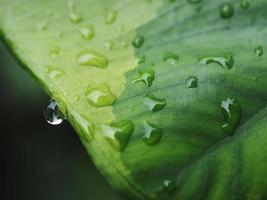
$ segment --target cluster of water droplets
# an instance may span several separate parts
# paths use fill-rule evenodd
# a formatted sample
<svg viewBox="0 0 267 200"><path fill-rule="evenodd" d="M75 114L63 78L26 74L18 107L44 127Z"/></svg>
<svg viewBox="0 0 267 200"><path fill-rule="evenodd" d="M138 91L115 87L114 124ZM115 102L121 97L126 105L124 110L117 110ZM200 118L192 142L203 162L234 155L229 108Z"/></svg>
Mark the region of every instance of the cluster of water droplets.
<svg viewBox="0 0 267 200"><path fill-rule="evenodd" d="M135 128L133 121L129 120L121 120L123 121L114 122L110 124L102 124L101 129L104 135L116 150L123 152L126 148ZM113 105L116 101L116 96L113 94L112 89L109 85L105 84L89 85L86 90L85 97L90 105L96 108L99 108ZM241 107L238 100L233 98L228 98L221 102L221 108L224 119L222 129L226 135L232 135L241 118ZM83 67L94 67L100 69L104 69L108 67L109 63L109 59L101 52L90 49L84 49L77 54L77 63ZM163 129L157 125L145 120L143 124L143 133L142 140L147 145L156 145L161 141L163 134ZM211 55L202 57L197 61L201 65L209 65L213 64L230 71L234 65L234 55L227 55ZM152 93L147 93L142 97L142 101L149 111L153 113L158 113L167 107L167 100ZM61 124L64 118L58 107L57 102L51 99L44 112L45 118L47 122L53 125ZM154 68L150 68L138 72L132 82L134 84L143 84L143 86L148 88L152 87L154 81L156 76L156 72ZM167 51L162 54L162 61L168 65L177 65L180 60L180 56L174 51ZM232 3L223 3L220 8L220 15L222 19L229 19L235 14L235 8ZM90 41L95 37L95 27L91 24L79 28L79 33L83 39ZM75 6L71 0L68 1L69 13L69 18L72 23L76 24L82 22L82 17L78 14ZM198 88L200 84L197 76L192 75L185 79L185 87L191 90ZM52 66L46 66L46 72L51 79L58 78L65 74L64 72ZM116 10L110 10L105 17L105 24L109 26L116 22L118 13ZM145 45L145 37L141 35L136 35L132 42L132 46L138 50ZM175 191L175 182L171 180L164 180L162 187L164 191L171 193ZM254 48L255 57L262 57L264 52L262 45ZM58 56L60 53L60 48L56 46L49 51L50 56ZM108 51L112 50L114 44L110 41L104 42L104 49ZM240 7L245 10L249 9L250 5L248 1L244 0L240 2ZM146 55L141 55L136 60L136 64L141 64L146 62ZM202 0L186 0L190 3L195 4L202 2ZM80 98L79 96L75 96L77 102ZM168 0L172 2L176 0ZM126 43L121 45L126 45Z"/></svg>

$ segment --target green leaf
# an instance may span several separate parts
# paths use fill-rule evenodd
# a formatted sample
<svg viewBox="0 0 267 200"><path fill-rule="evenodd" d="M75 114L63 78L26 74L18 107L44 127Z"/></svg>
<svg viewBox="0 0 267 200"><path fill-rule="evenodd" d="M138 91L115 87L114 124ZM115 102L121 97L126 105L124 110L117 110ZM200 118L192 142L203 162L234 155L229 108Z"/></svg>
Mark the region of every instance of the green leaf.
<svg viewBox="0 0 267 200"><path fill-rule="evenodd" d="M266 57L266 38L267 2L263 0L248 1L234 0L230 2L207 0L176 0L78 0L74 1L54 0L0 0L0 24L2 38L17 58L58 103L61 110L76 130L88 152L100 170L111 184L125 196L135 199L150 199L215 200L235 199L262 200L267 198L267 112L265 108L267 100Z"/></svg>

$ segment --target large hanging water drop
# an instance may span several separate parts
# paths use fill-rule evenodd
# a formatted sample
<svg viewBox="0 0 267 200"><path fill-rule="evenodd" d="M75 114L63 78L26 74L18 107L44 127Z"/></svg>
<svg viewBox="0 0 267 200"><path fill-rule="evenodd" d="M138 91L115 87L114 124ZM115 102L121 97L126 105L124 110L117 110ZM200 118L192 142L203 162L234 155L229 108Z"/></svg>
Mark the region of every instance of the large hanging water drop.
<svg viewBox="0 0 267 200"><path fill-rule="evenodd" d="M225 122L223 126L222 127L223 131L228 135L232 135L234 132L240 120L241 116L241 107L238 101L235 99L228 98L227 100L223 101L222 100L221 107L223 113Z"/></svg>
<svg viewBox="0 0 267 200"><path fill-rule="evenodd" d="M134 125L132 121L128 120L122 120L124 121L114 122L110 125L103 125L101 126L104 136L109 139L110 142L115 149L119 151L124 151L126 148L133 132L134 130Z"/></svg>
<svg viewBox="0 0 267 200"><path fill-rule="evenodd" d="M45 120L50 124L53 125L58 125L62 123L64 118L62 113L60 111L58 107L58 105L56 101L52 99L51 99L47 105L43 113L44 115Z"/></svg>

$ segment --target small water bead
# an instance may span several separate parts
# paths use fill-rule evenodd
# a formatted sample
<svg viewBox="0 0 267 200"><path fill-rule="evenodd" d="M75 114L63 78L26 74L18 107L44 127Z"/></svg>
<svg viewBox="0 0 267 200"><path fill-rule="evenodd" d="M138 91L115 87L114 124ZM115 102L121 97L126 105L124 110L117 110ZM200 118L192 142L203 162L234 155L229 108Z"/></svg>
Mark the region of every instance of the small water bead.
<svg viewBox="0 0 267 200"><path fill-rule="evenodd" d="M225 134L230 135L232 135L234 132L240 120L241 116L241 107L238 101L235 99L228 98L227 100L223 101L222 100L221 107L225 122L222 128Z"/></svg>
<svg viewBox="0 0 267 200"><path fill-rule="evenodd" d="M45 109L43 115L44 113L44 117L47 122L52 125L58 125L62 123L64 118L62 113L60 111L58 107L58 105L56 101L52 99L51 99L47 105Z"/></svg>
<svg viewBox="0 0 267 200"><path fill-rule="evenodd" d="M173 65L177 64L179 60L179 57L176 53L172 52L165 52L163 55L163 61L167 62L168 64Z"/></svg>
<svg viewBox="0 0 267 200"><path fill-rule="evenodd" d="M104 45L104 49L107 51L111 51L113 47L113 43L111 42L105 42Z"/></svg>
<svg viewBox="0 0 267 200"><path fill-rule="evenodd" d="M250 5L251 4L247 1L249 0L242 0L240 4L241 8L245 10L249 9Z"/></svg>
<svg viewBox="0 0 267 200"><path fill-rule="evenodd" d="M144 97L143 101L145 105L146 105L150 108L148 109L154 112L157 112L163 109L167 104L167 103L166 99L162 98L158 98L151 94L146 94Z"/></svg>
<svg viewBox="0 0 267 200"><path fill-rule="evenodd" d="M54 56L58 56L60 53L60 48L57 46L53 46L49 51L49 55Z"/></svg>
<svg viewBox="0 0 267 200"><path fill-rule="evenodd" d="M204 57L199 60L199 64L205 64L207 65L211 63L215 63L227 69L231 69L232 68L234 63L234 59L233 56L227 56L223 57Z"/></svg>
<svg viewBox="0 0 267 200"><path fill-rule="evenodd" d="M186 87L189 88L197 88L198 86L198 81L197 77L193 76L189 77L186 81Z"/></svg>
<svg viewBox="0 0 267 200"><path fill-rule="evenodd" d="M135 83L142 82L148 87L150 87L152 84L155 78L155 74L154 70L146 70L148 71L139 72L139 77L133 80L132 82Z"/></svg>
<svg viewBox="0 0 267 200"><path fill-rule="evenodd" d="M72 0L70 0L68 1L69 13L69 18L71 22L76 24L81 22L82 21L82 17L76 13L76 10L75 5L74 5Z"/></svg>
<svg viewBox="0 0 267 200"><path fill-rule="evenodd" d="M263 56L264 50L263 52L263 48L264 47L260 46L256 48L255 49L254 51L256 56L259 57Z"/></svg>
<svg viewBox="0 0 267 200"><path fill-rule="evenodd" d="M112 144L115 149L119 151L124 151L126 148L133 132L134 130L134 125L132 121L128 120L121 120L123 121L115 122L114 122L110 125L103 125L101 126L104 136L108 138Z"/></svg>
<svg viewBox="0 0 267 200"><path fill-rule="evenodd" d="M86 26L88 27L84 27L79 30L80 33L83 38L89 40L93 39L95 35L95 32L93 26Z"/></svg>
<svg viewBox="0 0 267 200"><path fill-rule="evenodd" d="M64 72L63 71L50 66L46 66L45 71L46 69L46 72L50 78L55 79L53 78L58 78L64 75Z"/></svg>
<svg viewBox="0 0 267 200"><path fill-rule="evenodd" d="M80 100L80 96L76 95L74 97L74 101L79 101Z"/></svg>
<svg viewBox="0 0 267 200"><path fill-rule="evenodd" d="M164 180L163 183L163 190L167 192L168 193L173 193L176 189L176 183L174 181L170 180Z"/></svg>
<svg viewBox="0 0 267 200"><path fill-rule="evenodd" d="M158 128L153 124L148 122L145 122L144 125L145 133L144 131L143 141L148 145L153 145L157 144L160 140L162 135L162 130Z"/></svg>
<svg viewBox="0 0 267 200"><path fill-rule="evenodd" d="M133 39L132 44L135 48L141 48L143 46L144 42L144 37L139 35L138 35Z"/></svg>
<svg viewBox="0 0 267 200"><path fill-rule="evenodd" d="M78 54L78 61L79 65L84 66L91 66L99 68L103 68L102 69L107 67L109 63L109 61L107 57L93 50L87 49Z"/></svg>
<svg viewBox="0 0 267 200"><path fill-rule="evenodd" d="M142 55L138 57L135 61L136 65L137 64L145 63L146 59L146 56L144 55Z"/></svg>
<svg viewBox="0 0 267 200"><path fill-rule="evenodd" d="M220 10L220 15L223 19L227 19L232 17L234 13L234 8L232 4L230 3L225 3L221 5Z"/></svg>
<svg viewBox="0 0 267 200"><path fill-rule="evenodd" d="M93 86L88 86L86 92L86 97L88 101L92 106L97 107L101 107L113 105L116 99L115 95L112 94L110 87L106 84L99 84L101 85Z"/></svg>
<svg viewBox="0 0 267 200"><path fill-rule="evenodd" d="M117 11L113 10L111 11L109 11L106 16L105 23L109 25L109 24L113 24L116 20L117 16Z"/></svg>

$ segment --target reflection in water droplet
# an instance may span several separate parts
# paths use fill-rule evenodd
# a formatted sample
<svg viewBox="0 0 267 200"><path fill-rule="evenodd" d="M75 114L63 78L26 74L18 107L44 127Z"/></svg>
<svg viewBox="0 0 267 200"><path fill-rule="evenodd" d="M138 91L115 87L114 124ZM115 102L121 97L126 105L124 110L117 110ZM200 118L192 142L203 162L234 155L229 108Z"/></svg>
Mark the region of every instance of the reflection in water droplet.
<svg viewBox="0 0 267 200"><path fill-rule="evenodd" d="M99 68L106 68L108 66L109 62L108 58L101 54L93 50L87 49L78 54L78 61L79 65L84 66L91 66Z"/></svg>
<svg viewBox="0 0 267 200"><path fill-rule="evenodd" d="M231 69L232 68L234 63L234 59L233 56L226 56L224 57L204 57L199 60L199 64L205 64L207 65L211 63L216 63L223 67L227 69Z"/></svg>
<svg viewBox="0 0 267 200"><path fill-rule="evenodd" d="M140 35L136 36L132 42L133 46L136 48L141 48L143 46L144 42L144 37L142 36L138 36Z"/></svg>
<svg viewBox="0 0 267 200"><path fill-rule="evenodd" d="M106 84L99 84L101 85L93 86L88 86L86 92L86 97L88 101L92 106L96 107L100 107L109 106L113 104L115 102L116 98L112 93L110 87Z"/></svg>
<svg viewBox="0 0 267 200"><path fill-rule="evenodd" d="M148 87L150 87L152 84L155 78L155 74L154 70L146 70L148 71L139 72L139 77L133 80L132 82L135 83L142 82Z"/></svg>
<svg viewBox="0 0 267 200"><path fill-rule="evenodd" d="M167 62L168 64L173 65L177 64L179 60L179 57L176 53L172 52L165 52L163 55L163 61Z"/></svg>
<svg viewBox="0 0 267 200"><path fill-rule="evenodd" d="M46 72L50 78L55 79L53 78L58 78L64 75L64 72L63 71L50 66L46 66L45 71L46 69Z"/></svg>
<svg viewBox="0 0 267 200"><path fill-rule="evenodd" d="M223 131L228 135L232 135L234 132L240 120L241 116L241 108L239 103L236 99L232 99L228 98L226 101L222 101L221 106L222 111L224 116L225 123L222 127Z"/></svg>
<svg viewBox="0 0 267 200"><path fill-rule="evenodd" d="M79 30L79 31L81 35L84 39L90 40L94 38L95 34L93 26L87 26L89 27L84 27Z"/></svg>
<svg viewBox="0 0 267 200"><path fill-rule="evenodd" d="M58 125L62 123L64 118L62 113L60 111L56 102L56 101L51 99L45 109L43 115L44 113L44 117L47 122L52 125Z"/></svg>
<svg viewBox="0 0 267 200"><path fill-rule="evenodd" d="M198 81L197 77L193 76L189 77L186 81L186 87L189 88L197 88L198 86Z"/></svg>
<svg viewBox="0 0 267 200"><path fill-rule="evenodd" d="M242 9L247 10L250 6L250 2L249 4L248 0L242 0L240 4L240 5Z"/></svg>
<svg viewBox="0 0 267 200"><path fill-rule="evenodd" d="M163 190L167 192L168 193L173 193L176 189L176 183L174 181L168 180L164 180L163 185Z"/></svg>
<svg viewBox="0 0 267 200"><path fill-rule="evenodd" d="M164 98L158 98L151 94L146 94L144 97L143 102L144 100L144 104L148 106L150 111L156 112L161 110L166 106L167 102Z"/></svg>
<svg viewBox="0 0 267 200"><path fill-rule="evenodd" d="M148 122L145 122L144 125L145 132L143 137L143 141L148 145L153 145L157 144L160 140L162 135L162 130L156 127L155 125Z"/></svg>
<svg viewBox="0 0 267 200"><path fill-rule="evenodd" d="M232 4L230 3L225 3L221 6L220 10L220 14L222 18L227 19L232 17L234 13L234 8Z"/></svg>
<svg viewBox="0 0 267 200"><path fill-rule="evenodd" d="M263 48L264 47L260 46L256 48L255 48L254 52L255 50L255 54L258 58L259 57L263 56Z"/></svg>
<svg viewBox="0 0 267 200"><path fill-rule="evenodd" d="M132 134L134 130L134 125L132 121L128 120L122 120L124 121L114 122L110 125L103 125L101 126L104 136L108 138L114 148L119 151L124 151L127 146Z"/></svg>
<svg viewBox="0 0 267 200"><path fill-rule="evenodd" d="M111 10L113 11L109 11L106 16L105 23L108 24L112 24L116 21L117 15L117 11Z"/></svg>

